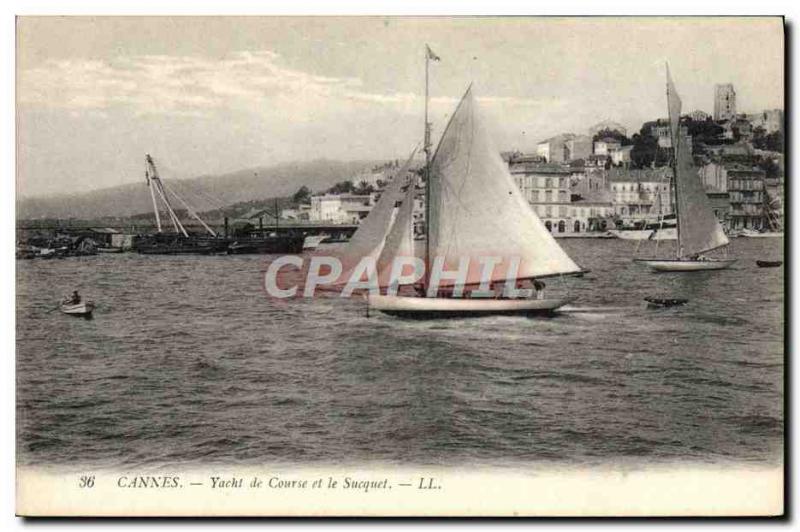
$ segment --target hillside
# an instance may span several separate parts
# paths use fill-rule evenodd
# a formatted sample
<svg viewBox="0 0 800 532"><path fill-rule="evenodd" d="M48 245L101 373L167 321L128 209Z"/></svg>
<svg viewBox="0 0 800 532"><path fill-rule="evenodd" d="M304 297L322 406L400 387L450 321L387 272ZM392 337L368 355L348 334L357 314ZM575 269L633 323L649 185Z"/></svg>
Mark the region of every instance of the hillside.
<svg viewBox="0 0 800 532"><path fill-rule="evenodd" d="M315 192L321 192L338 182L349 179L360 172L384 161L349 161L315 160L246 169L227 174L203 176L181 180L169 179L169 175L162 175L165 185L176 191L199 211L208 211L240 202L276 197L292 196L303 184ZM123 185L79 194L51 197L21 199L17 201L16 219L59 218L96 218L108 216L128 216L152 211L151 199L144 180L140 183Z"/></svg>

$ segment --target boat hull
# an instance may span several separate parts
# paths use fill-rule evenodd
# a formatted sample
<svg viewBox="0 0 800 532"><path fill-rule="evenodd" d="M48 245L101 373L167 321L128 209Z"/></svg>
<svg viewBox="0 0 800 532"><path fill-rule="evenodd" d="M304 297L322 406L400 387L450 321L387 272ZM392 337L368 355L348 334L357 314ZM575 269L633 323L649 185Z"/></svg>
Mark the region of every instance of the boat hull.
<svg viewBox="0 0 800 532"><path fill-rule="evenodd" d="M575 300L575 297L568 297L552 299L522 299L438 298L395 296L369 295L368 300L369 309L378 311L390 315L413 319L427 319L471 317L495 315L524 315L551 314L559 308Z"/></svg>
<svg viewBox="0 0 800 532"><path fill-rule="evenodd" d="M784 238L784 231L772 232L760 232L746 229L739 232L738 236L742 237L753 238Z"/></svg>
<svg viewBox="0 0 800 532"><path fill-rule="evenodd" d="M677 232L675 228L667 228L660 230L610 230L609 233L618 238L626 240L677 240Z"/></svg>
<svg viewBox="0 0 800 532"><path fill-rule="evenodd" d="M766 233L754 234L750 234L738 235L743 237L752 238L783 238L785 233L781 232L779 233Z"/></svg>
<svg viewBox="0 0 800 532"><path fill-rule="evenodd" d="M227 249L227 254L276 254L280 253L297 254L301 253L303 250L304 237L293 235L270 236L262 238L239 239L231 243Z"/></svg>
<svg viewBox="0 0 800 532"><path fill-rule="evenodd" d="M665 272L687 272L702 271L721 270L730 267L737 259L719 259L697 260L669 259L634 259L634 262L647 266L656 271Z"/></svg>
<svg viewBox="0 0 800 532"><path fill-rule="evenodd" d="M87 316L91 315L95 307L94 303L91 301L83 301L83 302L76 304L61 303L60 307L60 311L65 314L75 316Z"/></svg>
<svg viewBox="0 0 800 532"><path fill-rule="evenodd" d="M206 254L223 253L227 251L228 243L226 240L222 239L199 237L180 237L172 235L168 236L156 235L151 235L150 237L144 238L136 244L136 251L141 254L177 255L188 254Z"/></svg>
<svg viewBox="0 0 800 532"><path fill-rule="evenodd" d="M303 250L306 251L314 250L324 241L329 238L328 235L314 235L312 236L306 236L303 242Z"/></svg>

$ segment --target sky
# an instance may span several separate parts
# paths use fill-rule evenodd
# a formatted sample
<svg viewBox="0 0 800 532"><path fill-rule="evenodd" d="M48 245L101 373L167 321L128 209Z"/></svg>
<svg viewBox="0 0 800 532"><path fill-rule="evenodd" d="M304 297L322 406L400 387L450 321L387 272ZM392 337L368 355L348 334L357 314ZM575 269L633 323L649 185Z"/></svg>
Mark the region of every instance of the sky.
<svg viewBox="0 0 800 532"><path fill-rule="evenodd" d="M20 17L17 22L17 195L29 197L79 193L143 180L145 152L154 155L164 177L184 178L294 161L324 158L346 160L403 159L422 139L425 83L424 54L426 42L442 60L430 64L430 115L435 143L456 103L471 82L499 149L533 151L538 141L561 132L586 133L587 128L603 119L621 122L633 134L643 122L666 115L664 62L668 62L686 112L696 109L712 112L714 83L734 83L740 113L784 107L783 31L781 18L714 18L328 17Z"/></svg>

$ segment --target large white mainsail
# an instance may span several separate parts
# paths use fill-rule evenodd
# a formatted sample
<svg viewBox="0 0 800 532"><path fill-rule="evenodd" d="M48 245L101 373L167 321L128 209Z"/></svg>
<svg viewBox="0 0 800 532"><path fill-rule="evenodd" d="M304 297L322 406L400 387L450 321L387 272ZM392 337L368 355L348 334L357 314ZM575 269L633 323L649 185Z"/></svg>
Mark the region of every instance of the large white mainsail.
<svg viewBox="0 0 800 532"><path fill-rule="evenodd" d="M429 176L430 182L429 261L432 265L436 257L443 257L445 269L452 270L457 269L461 258L468 258L474 265L483 257L499 257L502 265L494 268L491 280L505 280L507 267L519 260L517 279L581 272L581 268L563 251L519 191L506 165L495 147L479 114L471 86L466 92L446 127L432 161ZM480 268L470 267L467 284L480 283Z"/></svg>
<svg viewBox="0 0 800 532"><path fill-rule="evenodd" d="M680 115L682 103L674 85L667 66L667 93L671 138L675 156L675 181L676 209L678 229L678 258L691 257L727 245L729 241L712 210L691 155L691 148L686 137L680 133Z"/></svg>
<svg viewBox="0 0 800 532"><path fill-rule="evenodd" d="M344 283L349 277L349 273L365 257L370 257L377 260L383 248L388 234L394 222L398 205L403 199L405 195L405 186L408 182L409 169L416 151L416 147L407 160L395 174L391 181L385 188L380 197L367 216L361 223L343 251L340 257L343 267L343 274L340 278Z"/></svg>

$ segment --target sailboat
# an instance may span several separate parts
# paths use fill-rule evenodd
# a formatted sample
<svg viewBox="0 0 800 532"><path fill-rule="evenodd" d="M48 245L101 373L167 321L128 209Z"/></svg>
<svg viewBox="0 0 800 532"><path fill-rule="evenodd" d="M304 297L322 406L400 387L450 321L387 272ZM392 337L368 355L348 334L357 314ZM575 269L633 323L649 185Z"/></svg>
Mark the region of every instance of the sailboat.
<svg viewBox="0 0 800 532"><path fill-rule="evenodd" d="M705 257L704 253L727 246L729 241L712 210L701 181L694 167L688 140L680 131L680 114L682 104L667 67L667 98L671 140L674 151L672 162L674 177L672 181L677 232L676 258L650 258L634 259L634 262L647 266L657 271L682 272L717 270L725 269L735 262L735 259L721 259Z"/></svg>
<svg viewBox="0 0 800 532"><path fill-rule="evenodd" d="M371 293L368 297L369 308L388 314L412 318L462 317L466 316L550 313L575 299L570 297L545 298L541 291L533 297L506 297L490 294L482 288L486 284L531 281L547 277L584 273L582 269L564 252L521 194L499 152L493 145L470 86L462 98L443 133L432 160L425 167L426 240L424 258L426 268L422 285L414 285L412 294L399 295ZM389 228L378 256L377 268L381 285L385 285L387 267L395 258L413 255L413 178ZM443 279L435 293L431 289L431 265L437 263L449 271L456 269L464 257L472 261L484 257L495 257L504 268L494 268L488 279L470 266L462 284ZM429 130L426 117L426 156Z"/></svg>

